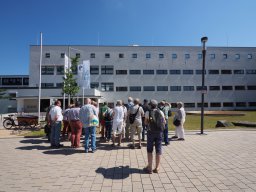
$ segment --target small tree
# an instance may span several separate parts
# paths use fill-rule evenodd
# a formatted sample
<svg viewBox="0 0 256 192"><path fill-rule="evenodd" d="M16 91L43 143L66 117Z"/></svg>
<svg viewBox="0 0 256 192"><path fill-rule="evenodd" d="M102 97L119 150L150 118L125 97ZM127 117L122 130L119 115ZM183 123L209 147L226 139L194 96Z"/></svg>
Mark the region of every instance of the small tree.
<svg viewBox="0 0 256 192"><path fill-rule="evenodd" d="M79 58L77 57L73 58L71 58L71 65L69 69L67 69L63 78L63 90L62 88L63 93L67 94L69 97L73 97L78 93L80 88L79 87L77 84L76 80L74 76L74 72L78 71L77 70L77 66L79 61ZM70 100L68 100L68 104L70 104Z"/></svg>

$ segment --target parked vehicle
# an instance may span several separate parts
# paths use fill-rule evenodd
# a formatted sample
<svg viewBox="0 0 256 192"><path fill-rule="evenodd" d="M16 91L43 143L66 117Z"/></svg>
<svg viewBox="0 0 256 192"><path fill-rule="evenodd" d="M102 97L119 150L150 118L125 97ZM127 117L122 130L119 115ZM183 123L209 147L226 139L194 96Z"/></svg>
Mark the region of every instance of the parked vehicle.
<svg viewBox="0 0 256 192"><path fill-rule="evenodd" d="M38 125L38 118L37 116L29 115L17 116L17 118L15 118L15 115L11 114L12 115L8 115L8 117L4 117L3 126L7 129L16 128L18 126L20 128L24 127L25 128L27 127L32 128Z"/></svg>

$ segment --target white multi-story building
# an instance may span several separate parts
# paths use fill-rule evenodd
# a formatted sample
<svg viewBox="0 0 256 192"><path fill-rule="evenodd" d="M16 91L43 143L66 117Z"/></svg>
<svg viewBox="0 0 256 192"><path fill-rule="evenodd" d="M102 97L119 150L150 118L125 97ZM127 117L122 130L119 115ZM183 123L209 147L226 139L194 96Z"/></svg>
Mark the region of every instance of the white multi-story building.
<svg viewBox="0 0 256 192"><path fill-rule="evenodd" d="M70 55L70 57L79 57L80 63L84 60L90 60L90 79L91 89L85 89L85 96L95 98L100 102L106 101L113 103L119 99L126 101L129 96L136 98L147 99L165 100L171 103L175 103L179 101L184 102L186 108L193 110L199 110L201 106L202 82L202 48L189 46L82 46L54 46L43 46L43 54L41 70L42 84L42 111L49 103L51 98L63 98L62 91L64 69L65 55ZM205 67L205 85L207 89L205 93L205 106L207 110L245 110L256 109L256 47L207 47ZM18 110L37 110L38 96L40 52L40 46L30 46L30 53L29 87L17 91ZM82 87L76 97L82 99Z"/></svg>

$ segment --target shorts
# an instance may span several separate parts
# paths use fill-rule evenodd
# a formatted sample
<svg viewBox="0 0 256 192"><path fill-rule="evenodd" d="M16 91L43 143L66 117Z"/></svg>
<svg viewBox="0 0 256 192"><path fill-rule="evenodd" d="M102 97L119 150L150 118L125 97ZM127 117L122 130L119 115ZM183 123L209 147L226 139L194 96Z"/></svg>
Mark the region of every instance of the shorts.
<svg viewBox="0 0 256 192"><path fill-rule="evenodd" d="M153 152L153 148L155 145L156 154L157 154L161 155L162 153L162 134L163 134L162 132L156 133L148 132L147 135L147 151L148 153L152 153Z"/></svg>
<svg viewBox="0 0 256 192"><path fill-rule="evenodd" d="M112 128L113 134L121 134L123 131L123 122L121 121L119 122L113 122Z"/></svg>

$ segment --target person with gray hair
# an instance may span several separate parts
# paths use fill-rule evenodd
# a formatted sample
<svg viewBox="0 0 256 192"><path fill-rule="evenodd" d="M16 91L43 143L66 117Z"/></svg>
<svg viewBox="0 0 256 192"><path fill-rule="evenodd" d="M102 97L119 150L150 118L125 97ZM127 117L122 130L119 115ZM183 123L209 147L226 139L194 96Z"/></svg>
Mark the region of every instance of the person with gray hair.
<svg viewBox="0 0 256 192"><path fill-rule="evenodd" d="M172 139L178 138L177 140L183 141L185 140L184 135L184 126L186 115L185 110L183 106L183 103L181 102L177 102L177 106L178 110L175 114L173 121L175 126L175 136L172 137ZM175 121L177 122L179 123L175 123Z"/></svg>
<svg viewBox="0 0 256 192"><path fill-rule="evenodd" d="M129 118L127 118L125 130L125 137L128 142L130 138L130 125ZM134 106L133 99L132 97L128 97L127 111L128 111Z"/></svg>

